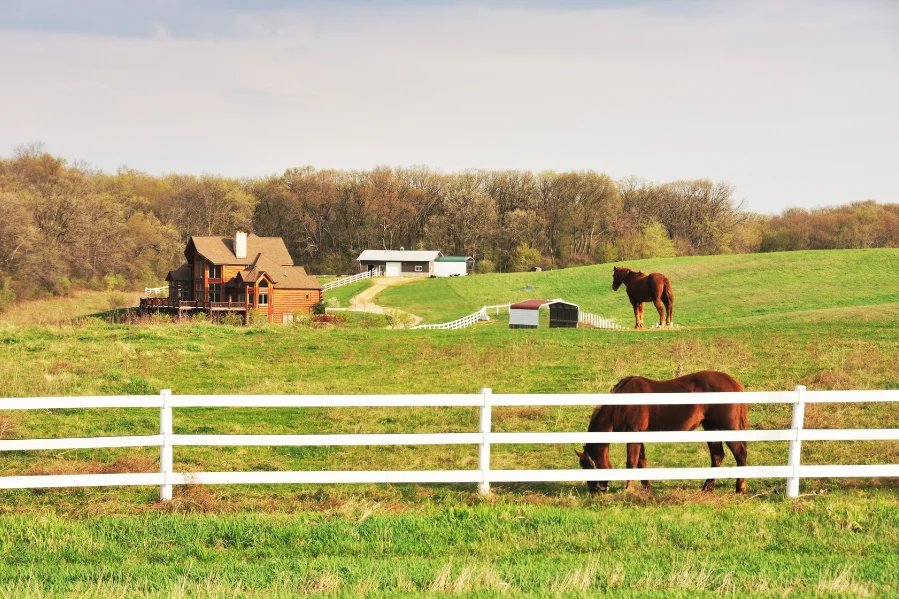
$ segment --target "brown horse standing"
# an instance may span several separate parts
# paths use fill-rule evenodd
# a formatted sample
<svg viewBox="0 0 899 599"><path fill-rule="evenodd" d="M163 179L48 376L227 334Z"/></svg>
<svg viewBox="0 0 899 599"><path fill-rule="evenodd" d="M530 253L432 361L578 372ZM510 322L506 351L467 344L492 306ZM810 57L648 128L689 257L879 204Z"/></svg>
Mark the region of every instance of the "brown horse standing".
<svg viewBox="0 0 899 599"><path fill-rule="evenodd" d="M673 311L673 293L669 279L660 273L653 273L646 275L642 272L623 267L614 267L613 274L613 291L617 291L623 283L626 288L627 294L633 306L637 328L643 328L643 302L651 301L658 311L660 321L659 325L671 326ZM663 303L664 305L665 313L663 318Z"/></svg>
<svg viewBox="0 0 899 599"><path fill-rule="evenodd" d="M746 404L690 405L611 405L595 407L587 432L691 431L701 425L704 430L747 430L747 409ZM706 370L664 381L658 381L632 375L623 379L612 388L612 393L691 393L714 392L741 392L745 389L737 380L722 372ZM583 452L576 451L583 469L610 469L609 443L587 443ZM627 443L627 468L646 467L645 446L641 443ZM734 456L739 467L747 464L747 442L728 441L727 445ZM722 442L708 442L712 467L719 467L725 456ZM608 490L608 481L587 481L591 493ZM736 493L746 493L745 478L736 481ZM708 479L703 486L703 491L712 491L716 480ZM649 481L641 481L645 489L649 487ZM632 487L632 481L627 481L626 489Z"/></svg>

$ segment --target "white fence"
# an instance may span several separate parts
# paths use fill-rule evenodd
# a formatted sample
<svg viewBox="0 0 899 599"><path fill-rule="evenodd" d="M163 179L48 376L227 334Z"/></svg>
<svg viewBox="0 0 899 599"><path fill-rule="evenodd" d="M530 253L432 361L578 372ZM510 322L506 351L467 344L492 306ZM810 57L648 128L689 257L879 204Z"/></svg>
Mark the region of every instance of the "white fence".
<svg viewBox="0 0 899 599"><path fill-rule="evenodd" d="M490 482L580 481L591 480L668 480L722 478L787 478L787 495L797 497L800 478L899 477L899 465L801 465L801 441L899 440L899 429L804 429L804 411L806 403L899 402L899 391L807 391L802 385L790 392L705 393L701 400L704 404L739 403L755 404L770 403L793 404L791 429L784 430L589 433L581 432L491 432L491 411L493 406L518 406L671 405L697 402L695 394L597 394L495 395L485 388L478 394L456 395L356 395L310 396L256 395L247 396L173 395L166 389L159 395L101 397L0 399L0 410L115 408L160 408L160 431L158 435L84 438L0 440L0 451L17 451L156 446L160 447L160 473L15 476L0 477L0 488L25 488L160 485L160 500L172 499L172 485L188 484L349 483L478 483L481 493L488 493ZM479 431L459 433L282 435L190 435L173 433L172 409L187 407L353 407L467 407L480 409ZM375 471L173 472L173 449L178 446L250 446L445 445L474 444L480 448L477 470ZM732 441L789 441L789 452L787 465L706 468L659 468L603 470L491 470L490 451L492 444L701 442Z"/></svg>
<svg viewBox="0 0 899 599"><path fill-rule="evenodd" d="M448 323L419 325L411 328L416 329L458 329L465 328L472 325L476 322L484 320L489 320L489 316L487 314L487 307L482 307L480 310L469 315Z"/></svg>
<svg viewBox="0 0 899 599"><path fill-rule="evenodd" d="M621 326L613 322L598 315L583 311L579 311L579 323L586 324L597 328L608 329L621 329Z"/></svg>
<svg viewBox="0 0 899 599"><path fill-rule="evenodd" d="M322 285L324 291L350 284L360 281L364 279L379 276L378 271L366 271L358 274L345 277L326 283Z"/></svg>
<svg viewBox="0 0 899 599"><path fill-rule="evenodd" d="M166 297L168 296L169 288L168 286L153 288L144 288L144 298Z"/></svg>

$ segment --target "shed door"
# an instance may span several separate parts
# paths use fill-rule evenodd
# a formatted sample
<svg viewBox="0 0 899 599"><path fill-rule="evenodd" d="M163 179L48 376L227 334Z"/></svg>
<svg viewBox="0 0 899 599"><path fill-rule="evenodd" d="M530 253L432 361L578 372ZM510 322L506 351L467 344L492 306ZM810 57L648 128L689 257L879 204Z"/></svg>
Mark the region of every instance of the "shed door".
<svg viewBox="0 0 899 599"><path fill-rule="evenodd" d="M386 262L386 276L390 277L392 276L397 277L401 276L401 262Z"/></svg>

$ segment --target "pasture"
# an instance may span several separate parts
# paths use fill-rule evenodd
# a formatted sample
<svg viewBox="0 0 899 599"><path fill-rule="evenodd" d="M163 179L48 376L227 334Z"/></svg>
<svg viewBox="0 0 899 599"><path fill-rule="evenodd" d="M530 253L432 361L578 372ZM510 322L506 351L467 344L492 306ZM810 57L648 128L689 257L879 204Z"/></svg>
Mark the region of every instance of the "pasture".
<svg viewBox="0 0 899 599"><path fill-rule="evenodd" d="M884 596L899 588L899 494L896 480L805 480L798 500L783 499L784 481L751 480L745 498L731 494L732 481L721 481L713 494L701 495L698 481L656 483L652 492L623 492L619 482L608 495L588 496L584 483L494 485L491 497L479 497L473 485L412 485L176 487L172 504L157 503L157 488L0 491L0 596L264 596L381 594L536 595L613 591L620 596L718 596L722 594ZM785 390L802 383L810 389L894 389L899 387L899 293L899 250L827 252L677 259L633 267L663 270L674 283L677 331L560 329L509 330L503 317L462 331L411 331L269 326L241 328L203 324L112 325L91 319L75 325L30 326L0 323L0 387L4 396L35 396L157 393L163 386L177 393L471 393L486 385L498 393L603 392L628 373L660 378L707 368L726 370L752 390ZM179 409L175 414L176 433L456 432L477 429L477 410L462 408L323 408L319 409ZM610 265L562 271L422 281L387 289L391 304L437 322L501 300L539 274L532 297L560 296L631 325L626 296L611 293ZM175 449L176 471L212 470L473 468L478 459L475 446L444 447L186 447ZM0 414L0 438L150 434L158 430L158 409L14 412ZM158 470L158 449L101 449L0 454L0 475ZM494 408L494 431L586 430L589 409ZM896 405L809 405L807 427L899 427ZM807 442L803 463L898 463L899 442ZM574 445L495 446L495 468L576 468ZM650 466L706 466L708 450L701 444L647 445ZM789 425L790 406L752 406L750 428L779 428ZM750 443L749 464L784 463L787 443ZM817 276L825 279L817 294L800 294ZM613 445L612 462L623 468L623 447ZM870 290L861 284L873 277L888 282Z"/></svg>

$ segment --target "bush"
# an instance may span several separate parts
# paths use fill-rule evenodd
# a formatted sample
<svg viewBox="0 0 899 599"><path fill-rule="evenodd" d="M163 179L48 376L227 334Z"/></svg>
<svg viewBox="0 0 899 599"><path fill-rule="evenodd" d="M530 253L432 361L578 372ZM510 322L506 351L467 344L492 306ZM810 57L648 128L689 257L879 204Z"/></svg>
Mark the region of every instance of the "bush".
<svg viewBox="0 0 899 599"><path fill-rule="evenodd" d="M320 301L314 305L311 309L310 313L314 315L322 315L326 313L326 307L325 303Z"/></svg>
<svg viewBox="0 0 899 599"><path fill-rule="evenodd" d="M107 302L110 310L115 311L125 307L128 303L128 299L126 295L122 293L118 292L112 292L107 295Z"/></svg>
<svg viewBox="0 0 899 599"><path fill-rule="evenodd" d="M208 320L208 316L205 312L201 311L197 311L192 315L191 319L195 322L205 322Z"/></svg>
<svg viewBox="0 0 899 599"><path fill-rule="evenodd" d="M489 274L495 272L495 266L494 262L488 259L483 259L477 262L476 268L477 272L481 274Z"/></svg>
<svg viewBox="0 0 899 599"><path fill-rule="evenodd" d="M221 320L221 324L229 326L244 326L244 321L243 317L238 314L234 313L227 313Z"/></svg>
<svg viewBox="0 0 899 599"><path fill-rule="evenodd" d="M4 277L2 281L2 287L0 287L0 314L4 313L11 309L15 302L16 297L14 292L10 287L10 280L8 277Z"/></svg>

